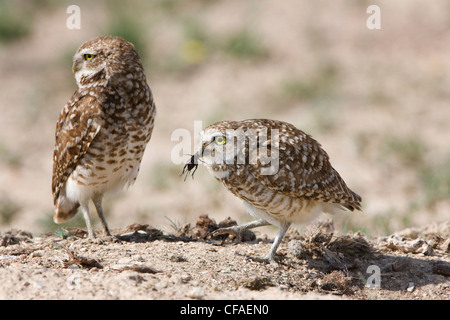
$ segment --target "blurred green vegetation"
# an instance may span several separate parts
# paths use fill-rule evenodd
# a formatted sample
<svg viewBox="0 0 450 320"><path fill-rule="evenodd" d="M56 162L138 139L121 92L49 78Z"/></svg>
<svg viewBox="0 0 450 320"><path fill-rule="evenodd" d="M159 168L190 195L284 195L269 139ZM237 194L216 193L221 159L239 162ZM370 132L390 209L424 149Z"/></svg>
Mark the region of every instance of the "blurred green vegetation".
<svg viewBox="0 0 450 320"><path fill-rule="evenodd" d="M105 29L102 33L106 35L109 35L121 37L132 43L135 47L140 56L143 61L147 61L149 57L147 52L148 44L148 32L144 20L144 16L140 13L145 12L145 6L146 2L138 1L129 1L107 1L108 19Z"/></svg>
<svg viewBox="0 0 450 320"><path fill-rule="evenodd" d="M25 4L21 6L14 5L15 1L0 1L0 43L9 43L23 38L31 34L32 30L33 17L32 10L29 6Z"/></svg>
<svg viewBox="0 0 450 320"><path fill-rule="evenodd" d="M59 237L61 239L65 239L73 237L73 235L69 232L68 231L65 227L61 227L53 231L55 236Z"/></svg>
<svg viewBox="0 0 450 320"><path fill-rule="evenodd" d="M390 136L384 139L384 143L381 147L380 154L383 159L398 162L404 169L412 171L415 175L417 180L417 186L422 189L423 196L410 200L410 207L408 211L414 211L426 208L432 208L438 201L450 199L450 156L443 160L436 162L436 159L429 156L431 151L427 145L419 136L397 137Z"/></svg>
<svg viewBox="0 0 450 320"><path fill-rule="evenodd" d="M339 71L337 65L330 63L318 66L309 76L295 76L289 77L282 81L276 90L274 95L277 102L283 105L291 105L298 102L307 101L315 101L324 99L334 97L337 92L337 81L339 77Z"/></svg>
<svg viewBox="0 0 450 320"><path fill-rule="evenodd" d="M253 31L245 27L223 34L213 34L204 24L202 17L202 9L212 1L197 0L188 5L178 0L157 0L148 2L135 0L128 2L114 0L107 2L107 24L101 33L122 37L134 44L144 62L144 65L150 65L153 72L165 72L172 73L190 71L194 67L207 63L210 56L223 53L227 57L246 62L268 57L269 53L262 43L261 39ZM175 50L171 52L165 52L165 56L157 55L152 55L154 48L154 37L158 36L153 33L152 26L162 21L171 21L173 26L177 26L177 32Z"/></svg>
<svg viewBox="0 0 450 320"><path fill-rule="evenodd" d="M17 168L21 166L23 161L23 156L20 154L13 151L5 145L0 142L0 162L6 163L9 167L13 168Z"/></svg>
<svg viewBox="0 0 450 320"><path fill-rule="evenodd" d="M7 224L12 221L15 215L19 212L21 208L19 204L10 199L10 198L3 197L1 198L0 199L0 224Z"/></svg>
<svg viewBox="0 0 450 320"><path fill-rule="evenodd" d="M268 50L262 45L261 38L248 29L243 29L233 32L227 36L226 35L222 46L224 51L233 57L240 59L246 60L263 58L268 56Z"/></svg>
<svg viewBox="0 0 450 320"><path fill-rule="evenodd" d="M403 164L403 165L416 168L423 165L425 161L424 157L428 150L426 144L422 141L420 137L416 136L411 136L404 138L388 136L385 140L382 152L386 156L393 156Z"/></svg>
<svg viewBox="0 0 450 320"><path fill-rule="evenodd" d="M197 65L205 61L209 52L212 50L210 39L210 35L206 33L206 28L202 24L200 20L193 16L186 16L180 20L180 24L182 37L178 56L181 58L183 65Z"/></svg>
<svg viewBox="0 0 450 320"><path fill-rule="evenodd" d="M448 157L447 160L434 166L424 166L420 171L419 178L424 190L425 195L424 204L429 207L435 205L438 201L448 199L450 198L450 157Z"/></svg>

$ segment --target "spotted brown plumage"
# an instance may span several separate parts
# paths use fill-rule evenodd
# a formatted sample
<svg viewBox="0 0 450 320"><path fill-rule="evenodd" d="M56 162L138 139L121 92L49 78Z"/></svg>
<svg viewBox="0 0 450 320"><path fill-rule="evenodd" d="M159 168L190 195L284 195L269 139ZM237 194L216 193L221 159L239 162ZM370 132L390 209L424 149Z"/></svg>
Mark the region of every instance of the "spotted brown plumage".
<svg viewBox="0 0 450 320"><path fill-rule="evenodd" d="M202 147L191 158L185 167L189 170L194 168L194 162L205 165L210 173L237 197L243 200L247 210L253 217L260 219L246 225L219 230L217 233L231 233L236 234L246 229L268 224L278 225L280 230L268 255L264 261L273 261L276 250L284 234L292 223L305 222L323 212L331 213L337 209L361 210L361 197L351 190L330 163L328 155L317 141L291 124L281 121L265 119L251 119L242 121L222 121L208 126L202 133ZM272 154L271 162L266 158ZM215 138L220 137L219 144Z"/></svg>
<svg viewBox="0 0 450 320"><path fill-rule="evenodd" d="M80 206L88 228L89 238L94 236L90 221L88 202L93 200L106 234L110 234L102 209L102 199L105 194L114 193L135 182L145 148L151 137L156 111L151 91L148 86L140 58L132 44L121 38L105 36L96 38L86 42L79 48L74 56L73 69L78 87L73 96L61 111L56 125L55 144L53 163L52 192L55 208L54 219L55 223L61 223L73 217Z"/></svg>

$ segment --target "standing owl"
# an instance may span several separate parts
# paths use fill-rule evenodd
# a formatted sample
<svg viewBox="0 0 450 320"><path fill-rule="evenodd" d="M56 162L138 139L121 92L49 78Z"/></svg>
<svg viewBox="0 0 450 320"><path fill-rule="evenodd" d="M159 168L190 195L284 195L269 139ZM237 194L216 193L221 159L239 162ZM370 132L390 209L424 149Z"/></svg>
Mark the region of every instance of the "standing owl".
<svg viewBox="0 0 450 320"><path fill-rule="evenodd" d="M104 195L114 193L133 184L136 179L145 148L151 137L156 111L152 93L147 83L141 60L133 45L119 37L104 36L90 40L81 45L73 57L73 70L78 88L62 110L56 124L55 145L53 159L52 191L55 209L53 220L57 223L62 223L74 217L80 206L87 226L89 239L94 237L89 215L89 201L93 201L103 226L105 234L111 236L105 219L102 207L102 199Z"/></svg>
<svg viewBox="0 0 450 320"><path fill-rule="evenodd" d="M247 210L256 220L247 224L217 230L215 234L238 234L247 229L271 224L279 227L279 231L268 254L264 259L258 258L253 259L266 262L274 261L276 251L291 223L300 223L305 222L323 212L331 213L337 209L361 210L361 197L349 189L337 171L331 166L328 155L312 137L288 123L281 121L262 119L239 121L224 121L213 124L204 129L201 134L202 142L201 148L193 155L183 169L190 171L197 168L198 163L203 164L213 176L238 198L242 199Z"/></svg>

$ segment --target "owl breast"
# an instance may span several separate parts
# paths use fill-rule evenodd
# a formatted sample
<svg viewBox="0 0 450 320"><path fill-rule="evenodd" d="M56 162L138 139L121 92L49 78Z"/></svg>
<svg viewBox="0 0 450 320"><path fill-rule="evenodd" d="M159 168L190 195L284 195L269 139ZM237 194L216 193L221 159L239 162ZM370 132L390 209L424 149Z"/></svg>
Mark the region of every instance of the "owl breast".
<svg viewBox="0 0 450 320"><path fill-rule="evenodd" d="M234 195L243 200L249 213L257 218L262 218L277 226L282 221L297 223L305 223L321 212L330 212L334 211L334 204L322 202L311 199L290 196L286 194L272 190L259 181L256 177L246 170L245 167L232 173L223 179L219 179ZM237 179L240 182L236 183Z"/></svg>

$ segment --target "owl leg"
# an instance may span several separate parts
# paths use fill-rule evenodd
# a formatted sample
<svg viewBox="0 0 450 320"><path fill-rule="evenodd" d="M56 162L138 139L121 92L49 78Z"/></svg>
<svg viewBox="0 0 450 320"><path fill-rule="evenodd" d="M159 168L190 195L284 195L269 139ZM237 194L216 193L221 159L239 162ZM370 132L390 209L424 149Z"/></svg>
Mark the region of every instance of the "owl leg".
<svg viewBox="0 0 450 320"><path fill-rule="evenodd" d="M255 257L251 256L247 256L247 258L252 260L255 261L265 263L270 263L275 262L275 255L276 251L289 227L291 225L290 221L285 223L281 224L280 228L266 257L264 258Z"/></svg>
<svg viewBox="0 0 450 320"><path fill-rule="evenodd" d="M89 209L88 204L83 204L81 207L81 208L88 232L88 238L90 239L94 239L95 237L93 231L89 214Z"/></svg>
<svg viewBox="0 0 450 320"><path fill-rule="evenodd" d="M99 217L103 226L104 232L106 236L111 236L109 229L107 225L106 219L105 219L102 207L102 199L101 197L97 197L93 199L93 201L95 206Z"/></svg>
<svg viewBox="0 0 450 320"><path fill-rule="evenodd" d="M239 237L241 233L242 232L249 229L261 226L271 225L268 222L262 219L258 219L260 220L255 220L249 223L239 226L235 226L223 228L221 228L213 232L212 235L214 236L226 234L230 234Z"/></svg>
<svg viewBox="0 0 450 320"><path fill-rule="evenodd" d="M282 224L275 238L271 248L268 254L264 260L268 261L266 262L270 262L274 261L276 251L289 227L290 227L291 223L287 222L283 224Z"/></svg>

